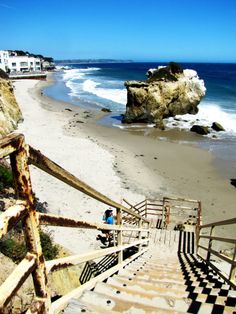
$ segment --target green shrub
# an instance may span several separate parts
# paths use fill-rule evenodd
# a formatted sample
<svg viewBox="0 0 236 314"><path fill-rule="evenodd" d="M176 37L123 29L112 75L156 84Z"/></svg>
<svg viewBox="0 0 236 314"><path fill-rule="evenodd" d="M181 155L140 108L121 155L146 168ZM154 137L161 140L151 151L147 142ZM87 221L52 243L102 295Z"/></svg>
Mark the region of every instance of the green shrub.
<svg viewBox="0 0 236 314"><path fill-rule="evenodd" d="M8 239L0 242L0 249L1 253L2 253L11 259L15 262L18 263L25 257L27 250L24 242L22 241L18 241L14 239Z"/></svg>
<svg viewBox="0 0 236 314"><path fill-rule="evenodd" d="M8 185L8 186L13 184L13 175L11 170L6 167L2 165L0 165L0 181L1 185Z"/></svg>
<svg viewBox="0 0 236 314"><path fill-rule="evenodd" d="M59 252L58 246L54 244L49 233L46 233L42 231L40 231L40 237L43 254L46 260L50 260L56 258Z"/></svg>
<svg viewBox="0 0 236 314"><path fill-rule="evenodd" d="M0 243L0 252L5 255L12 259L15 263L19 263L25 256L27 252L27 249L25 243L24 237L21 235L20 240L19 237L14 236L13 235L11 239L1 240ZM57 246L58 245L53 244L50 234L40 231L40 237L42 249L45 260L50 260L56 258L58 254L59 250Z"/></svg>

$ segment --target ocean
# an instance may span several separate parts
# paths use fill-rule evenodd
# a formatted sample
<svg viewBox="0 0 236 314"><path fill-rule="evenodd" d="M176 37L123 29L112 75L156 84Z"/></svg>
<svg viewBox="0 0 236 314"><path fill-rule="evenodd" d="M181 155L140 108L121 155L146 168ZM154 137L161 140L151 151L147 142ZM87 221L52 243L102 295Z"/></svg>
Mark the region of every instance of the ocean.
<svg viewBox="0 0 236 314"><path fill-rule="evenodd" d="M154 68L167 63L161 63L131 62L129 63L117 63L73 64L67 65L69 69L55 72L55 84L46 88L44 92L47 96L87 108L108 108L113 111L110 115L98 122L113 127L126 128L121 122L121 114L125 112L127 97L127 93L123 83L127 80L145 80L147 69ZM180 63L184 69L192 69L197 71L199 78L204 80L206 90L206 94L199 105L199 112L195 115L185 115L179 116L180 120L176 127L176 122L172 117L165 120L166 129L189 130L192 124L198 124L211 126L214 121L219 123L225 128L225 132L212 133L205 137L196 137L196 144L213 152L215 156L236 167L236 64L191 63ZM162 138L169 133L164 131ZM133 127L140 127L138 124Z"/></svg>

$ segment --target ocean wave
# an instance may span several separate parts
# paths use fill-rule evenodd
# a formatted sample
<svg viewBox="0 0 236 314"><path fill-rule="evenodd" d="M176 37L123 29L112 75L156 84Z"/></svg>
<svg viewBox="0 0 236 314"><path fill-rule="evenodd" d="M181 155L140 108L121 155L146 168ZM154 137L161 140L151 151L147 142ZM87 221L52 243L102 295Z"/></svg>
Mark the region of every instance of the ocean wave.
<svg viewBox="0 0 236 314"><path fill-rule="evenodd" d="M91 73L95 71L99 71L101 69L99 68L92 67L90 68L86 68L74 69L64 70L63 79L64 81L73 80L83 79L84 76Z"/></svg>
<svg viewBox="0 0 236 314"><path fill-rule="evenodd" d="M166 120L166 125L169 127L178 126L178 128L190 129L193 124L202 125L206 126L211 127L213 122L217 122L221 124L224 128L226 132L230 135L236 136L236 111L223 110L220 106L212 102L208 102L204 101L199 106L199 112L195 115L188 114L184 115L177 115L175 118L179 119L177 122L174 118L170 118ZM220 132L222 136L224 132Z"/></svg>
<svg viewBox="0 0 236 314"><path fill-rule="evenodd" d="M91 93L101 98L107 99L120 104L125 105L127 101L127 93L125 89L118 89L112 88L114 89L108 88L102 88L98 86L102 84L97 82L96 82L90 79L86 80L85 80L83 84L83 90L89 93Z"/></svg>

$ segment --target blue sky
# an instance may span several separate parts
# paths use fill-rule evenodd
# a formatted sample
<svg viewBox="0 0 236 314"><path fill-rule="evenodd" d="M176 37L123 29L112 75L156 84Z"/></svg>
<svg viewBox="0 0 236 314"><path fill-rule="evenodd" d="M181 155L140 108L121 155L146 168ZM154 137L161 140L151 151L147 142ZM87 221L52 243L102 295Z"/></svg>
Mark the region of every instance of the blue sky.
<svg viewBox="0 0 236 314"><path fill-rule="evenodd" d="M169 61L220 62L236 62L236 0L86 0L60 1L48 0L34 1L24 0L14 1L0 0L1 31L0 36L0 49L10 49L27 50L33 53L38 53L58 59L77 58L99 58L130 59L140 61Z"/></svg>

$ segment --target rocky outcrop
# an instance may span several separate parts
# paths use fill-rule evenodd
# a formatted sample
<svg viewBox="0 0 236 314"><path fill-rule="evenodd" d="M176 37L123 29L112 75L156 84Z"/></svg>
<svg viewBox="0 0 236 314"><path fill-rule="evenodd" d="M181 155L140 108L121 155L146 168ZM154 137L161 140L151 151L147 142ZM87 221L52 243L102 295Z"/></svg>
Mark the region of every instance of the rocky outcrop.
<svg viewBox="0 0 236 314"><path fill-rule="evenodd" d="M13 90L13 86L9 80L1 79L0 77L0 137L1 137L8 134L17 128L17 124L22 118L22 115L19 107L16 101Z"/></svg>
<svg viewBox="0 0 236 314"><path fill-rule="evenodd" d="M163 124L162 120L165 118L186 113L195 114L199 111L197 107L205 93L205 89L204 82L198 78L196 71L192 70L182 70L181 67L173 63L166 67L161 67L156 70L152 69L148 71L148 81L126 81L125 85L127 89L127 100L126 111L123 118L123 123L143 122L146 123L155 123L157 127Z"/></svg>

